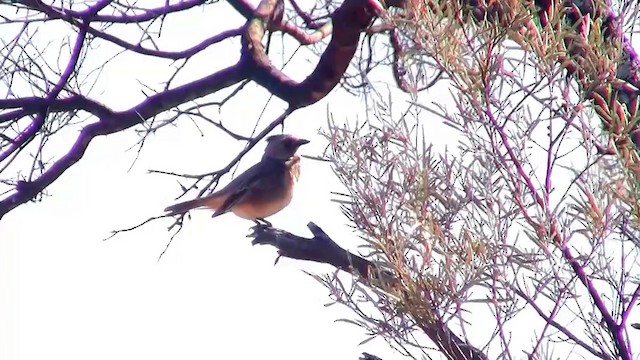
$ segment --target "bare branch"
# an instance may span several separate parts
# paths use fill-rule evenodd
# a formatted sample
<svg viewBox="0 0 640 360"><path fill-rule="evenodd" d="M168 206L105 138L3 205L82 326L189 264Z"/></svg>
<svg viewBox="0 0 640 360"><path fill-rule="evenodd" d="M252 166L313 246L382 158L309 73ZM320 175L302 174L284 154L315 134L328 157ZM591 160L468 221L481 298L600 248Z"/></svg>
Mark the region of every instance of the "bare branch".
<svg viewBox="0 0 640 360"><path fill-rule="evenodd" d="M112 112L107 116L103 116L96 122L85 126L69 151L52 165L39 177L32 181L19 183L14 193L0 201L0 218L13 209L31 199L61 176L64 172L80 160L92 140L96 137L121 131L136 125L145 120L183 103L217 91L239 82L244 79L243 64L237 64L203 78L149 97L143 102L128 110L120 112ZM86 105L94 103L85 99L80 101ZM99 107L101 114L105 108Z"/></svg>

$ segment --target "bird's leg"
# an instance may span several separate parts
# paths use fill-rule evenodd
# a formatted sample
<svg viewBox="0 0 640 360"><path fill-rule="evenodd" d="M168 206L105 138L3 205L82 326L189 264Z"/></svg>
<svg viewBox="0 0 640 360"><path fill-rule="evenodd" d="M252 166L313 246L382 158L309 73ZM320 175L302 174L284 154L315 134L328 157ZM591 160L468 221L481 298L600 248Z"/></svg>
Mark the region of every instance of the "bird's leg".
<svg viewBox="0 0 640 360"><path fill-rule="evenodd" d="M264 225L268 227L272 227L272 223L263 218L257 218L257 219L253 221L255 222L259 225Z"/></svg>

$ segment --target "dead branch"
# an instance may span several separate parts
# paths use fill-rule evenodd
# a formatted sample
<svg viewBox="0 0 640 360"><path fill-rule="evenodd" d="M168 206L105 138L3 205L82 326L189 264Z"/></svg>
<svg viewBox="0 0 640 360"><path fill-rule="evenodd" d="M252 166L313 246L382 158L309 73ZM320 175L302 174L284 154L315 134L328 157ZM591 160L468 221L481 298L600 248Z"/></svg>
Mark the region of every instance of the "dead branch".
<svg viewBox="0 0 640 360"><path fill-rule="evenodd" d="M278 256L294 259L328 264L353 275L370 286L395 287L398 280L387 270L378 268L375 263L360 256L356 255L341 247L334 241L318 226L310 221L307 226L313 235L312 239L295 235L280 229L259 225L252 227L253 232L247 237L252 238L252 245L272 245L278 250ZM421 328L449 359L460 360L488 360L487 356L478 349L467 343L451 331L445 323L436 320L427 325L422 324Z"/></svg>

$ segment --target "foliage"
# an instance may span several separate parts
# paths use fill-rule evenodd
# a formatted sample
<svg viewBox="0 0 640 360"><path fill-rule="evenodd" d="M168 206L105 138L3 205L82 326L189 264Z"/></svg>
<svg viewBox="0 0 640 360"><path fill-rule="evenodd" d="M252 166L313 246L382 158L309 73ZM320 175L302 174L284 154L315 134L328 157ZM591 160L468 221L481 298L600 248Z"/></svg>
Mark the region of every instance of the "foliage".
<svg viewBox="0 0 640 360"><path fill-rule="evenodd" d="M437 351L449 358L459 358L431 336L437 349L426 348L423 341L415 341L429 329L446 324L491 358L518 358L522 352L530 358L575 357L609 359L616 358L631 359L638 350L628 319L640 295L640 237L637 157L628 133L620 130L637 122L637 111L633 107L603 126L594 114L621 104L587 103L597 88L611 88L618 80L607 69L615 69L620 53L620 43L610 42L595 30L581 44L583 57L568 64L560 60L567 53L559 51L572 31L557 11L545 28L533 24L529 9L520 2L507 3L498 21L461 21L454 1L447 10L429 8L428 3L414 2L413 17L398 19L398 27L412 48L413 62L419 64L422 57L431 56L443 72L454 99L455 110L438 104L415 102L399 116L392 109L392 101L386 101L366 123L353 125L331 124L326 136L331 145L327 156L335 163L335 171L348 191L343 210L357 232L365 241L378 267L390 269L399 280L394 286L383 286L377 290L344 284L338 276L322 279L337 301L351 307L359 317L358 324L393 341L407 356L433 356ZM458 147L439 152L427 145L434 116L454 129L458 136L447 142ZM536 33L521 34L523 27Z"/></svg>

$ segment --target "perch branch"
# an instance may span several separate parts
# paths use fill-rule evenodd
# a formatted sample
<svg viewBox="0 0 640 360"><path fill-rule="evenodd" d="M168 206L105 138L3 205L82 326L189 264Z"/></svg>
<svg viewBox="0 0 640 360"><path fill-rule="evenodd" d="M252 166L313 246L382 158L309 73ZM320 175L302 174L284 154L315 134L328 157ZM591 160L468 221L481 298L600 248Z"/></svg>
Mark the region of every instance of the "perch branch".
<svg viewBox="0 0 640 360"><path fill-rule="evenodd" d="M398 285L398 280L388 271L380 268L371 261L352 253L341 247L334 241L318 226L312 222L306 225L314 236L310 238L301 237L282 230L262 225L257 225L252 228L253 232L248 237L253 238L252 245L272 245L278 250L278 255L289 258L328 264L355 276L359 276L372 287L377 283L394 286ZM446 324L440 321L435 321L427 325L422 325L421 328L425 333L442 351L448 358L456 360L485 360L489 358L479 350L466 342L451 331Z"/></svg>

